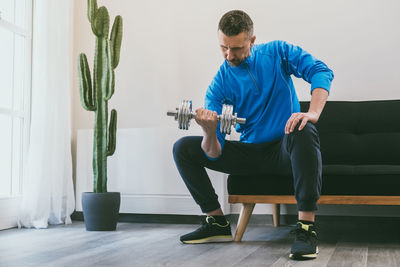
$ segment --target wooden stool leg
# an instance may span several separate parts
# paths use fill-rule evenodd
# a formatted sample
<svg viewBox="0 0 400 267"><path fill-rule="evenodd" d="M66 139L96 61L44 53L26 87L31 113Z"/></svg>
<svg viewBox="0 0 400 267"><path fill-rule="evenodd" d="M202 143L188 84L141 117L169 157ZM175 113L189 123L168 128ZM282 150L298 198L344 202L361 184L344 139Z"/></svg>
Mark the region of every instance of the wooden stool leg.
<svg viewBox="0 0 400 267"><path fill-rule="evenodd" d="M235 235L234 239L235 240L233 241L240 242L244 233L255 205L255 203L243 203L242 206L239 218Z"/></svg>
<svg viewBox="0 0 400 267"><path fill-rule="evenodd" d="M274 227L278 227L280 224L280 204L272 204L273 212L273 221Z"/></svg>

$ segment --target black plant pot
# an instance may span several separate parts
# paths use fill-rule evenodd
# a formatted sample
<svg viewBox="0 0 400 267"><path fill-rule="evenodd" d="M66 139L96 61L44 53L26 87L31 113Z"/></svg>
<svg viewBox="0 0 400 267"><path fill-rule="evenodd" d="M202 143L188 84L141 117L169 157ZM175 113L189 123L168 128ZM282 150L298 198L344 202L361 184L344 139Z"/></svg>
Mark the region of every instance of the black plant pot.
<svg viewBox="0 0 400 267"><path fill-rule="evenodd" d="M94 193L92 192L82 192L82 203L83 213L86 229L88 231L115 231L118 219L120 204L120 193L118 192Z"/></svg>

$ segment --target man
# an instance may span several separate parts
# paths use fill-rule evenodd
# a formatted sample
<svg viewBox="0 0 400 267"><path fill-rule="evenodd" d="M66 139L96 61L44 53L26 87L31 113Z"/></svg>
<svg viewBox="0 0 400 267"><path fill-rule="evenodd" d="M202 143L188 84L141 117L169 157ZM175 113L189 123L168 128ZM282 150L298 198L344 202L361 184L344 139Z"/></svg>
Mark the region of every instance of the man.
<svg viewBox="0 0 400 267"><path fill-rule="evenodd" d="M298 222L296 226L296 237L291 249L290 258L296 259L315 258L318 252L317 243L317 236L314 223L321 185L321 158L318 133L314 125L318 120L328 97L333 74L327 66L299 47L279 40L264 44L254 44L256 38L253 34L253 22L244 11L234 10L223 15L219 23L218 36L220 47L225 60L206 92L205 108L197 109L196 121L202 128L205 137L184 137L176 142L173 149L174 160L183 179L192 196L203 212L207 214L206 222L197 230L180 237L183 243L225 242L232 240L230 224L225 218L205 168L232 174L269 173L289 173L293 175L298 212ZM246 124L237 126L235 130L241 133L240 141L227 141L218 128L217 115L221 113L223 104L232 104L239 117L246 118ZM300 112L300 106L290 75L302 78L311 84L311 98L309 110L304 113Z"/></svg>

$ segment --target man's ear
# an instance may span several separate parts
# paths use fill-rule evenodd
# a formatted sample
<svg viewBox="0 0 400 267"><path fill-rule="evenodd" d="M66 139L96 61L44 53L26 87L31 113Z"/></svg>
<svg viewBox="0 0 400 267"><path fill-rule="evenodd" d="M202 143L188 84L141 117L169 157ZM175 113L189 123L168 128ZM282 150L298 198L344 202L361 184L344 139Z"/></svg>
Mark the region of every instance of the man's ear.
<svg viewBox="0 0 400 267"><path fill-rule="evenodd" d="M254 37L253 35L250 39L250 48L254 45L256 38L255 34Z"/></svg>

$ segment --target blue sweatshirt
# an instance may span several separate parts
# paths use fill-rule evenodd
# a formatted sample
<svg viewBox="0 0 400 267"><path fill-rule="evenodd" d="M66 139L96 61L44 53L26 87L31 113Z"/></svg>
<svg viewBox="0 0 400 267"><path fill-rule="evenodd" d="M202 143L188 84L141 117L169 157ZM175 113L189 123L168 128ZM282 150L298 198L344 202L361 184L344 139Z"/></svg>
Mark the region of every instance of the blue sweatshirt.
<svg viewBox="0 0 400 267"><path fill-rule="evenodd" d="M238 117L246 118L246 124L242 125L237 124L236 131L242 134L239 141L249 143L260 143L269 142L283 137L286 123L292 113L300 112L300 106L291 77L291 75L303 79L311 84L311 94L314 88L323 88L329 92L331 83L334 76L332 71L323 63L301 48L282 41L273 41L265 44L256 44L252 47L250 56L238 66L233 67L225 60L207 90L205 100L205 108L221 114L223 104L231 104ZM218 125L217 136L223 150L226 136L221 133Z"/></svg>

